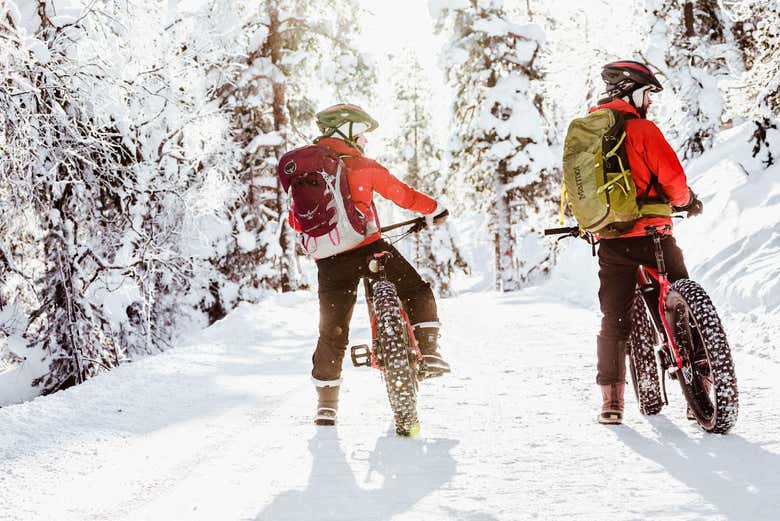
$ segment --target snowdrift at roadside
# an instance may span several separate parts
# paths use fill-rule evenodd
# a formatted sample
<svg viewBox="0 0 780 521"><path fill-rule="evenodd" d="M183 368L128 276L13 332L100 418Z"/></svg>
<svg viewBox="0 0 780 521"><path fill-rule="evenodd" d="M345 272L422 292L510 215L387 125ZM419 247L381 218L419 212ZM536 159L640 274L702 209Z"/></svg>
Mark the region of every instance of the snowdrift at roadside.
<svg viewBox="0 0 780 521"><path fill-rule="evenodd" d="M773 340L780 332L780 131L771 128L767 133L766 146L754 159L747 143L755 128L754 123L746 123L721 134L715 148L688 165L689 183L704 202L705 211L703 215L680 224L677 232L692 276L704 286L718 306L727 325L731 325L730 340L735 348L769 355L777 351ZM768 167L765 163L769 157L774 157L774 164Z"/></svg>

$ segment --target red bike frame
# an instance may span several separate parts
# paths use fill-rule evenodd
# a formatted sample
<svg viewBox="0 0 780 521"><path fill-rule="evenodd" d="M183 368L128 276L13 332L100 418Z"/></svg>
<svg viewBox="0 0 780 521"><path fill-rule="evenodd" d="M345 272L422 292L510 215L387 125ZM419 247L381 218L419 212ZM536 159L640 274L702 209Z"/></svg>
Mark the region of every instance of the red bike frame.
<svg viewBox="0 0 780 521"><path fill-rule="evenodd" d="M667 319L664 305L671 286L665 273L660 273L656 270L645 266L640 266L637 271L637 282L641 288L652 284L652 280L656 281L659 287L658 312L663 329L662 341L674 358L676 368L670 371L672 374L683 367L683 361L675 342Z"/></svg>

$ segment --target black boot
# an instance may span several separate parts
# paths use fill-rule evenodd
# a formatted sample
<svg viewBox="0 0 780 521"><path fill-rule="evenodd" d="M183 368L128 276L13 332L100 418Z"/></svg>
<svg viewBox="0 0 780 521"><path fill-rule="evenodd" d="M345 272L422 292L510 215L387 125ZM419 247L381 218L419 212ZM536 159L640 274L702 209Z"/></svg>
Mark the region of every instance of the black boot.
<svg viewBox="0 0 780 521"><path fill-rule="evenodd" d="M440 376L450 372L450 366L442 357L438 349L439 327L421 327L416 325L414 329L415 337L423 358L418 368L418 379L422 379Z"/></svg>

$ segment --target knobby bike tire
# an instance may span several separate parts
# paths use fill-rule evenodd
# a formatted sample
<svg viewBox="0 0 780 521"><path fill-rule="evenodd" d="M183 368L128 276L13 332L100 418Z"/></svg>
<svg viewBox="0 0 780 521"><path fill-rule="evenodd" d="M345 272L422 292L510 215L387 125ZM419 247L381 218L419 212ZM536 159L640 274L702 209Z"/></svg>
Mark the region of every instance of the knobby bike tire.
<svg viewBox="0 0 780 521"><path fill-rule="evenodd" d="M708 295L696 282L686 279L674 282L666 300L665 308L675 342L683 359L683 369L677 375L682 391L698 423L705 431L715 433L726 433L735 425L738 415L738 388L731 351L720 319Z"/></svg>
<svg viewBox="0 0 780 521"><path fill-rule="evenodd" d="M655 350L659 342L657 333L650 319L646 305L641 293L637 290L635 294L630 314L632 325L626 347L629 360L629 366L634 390L638 403L640 412L645 415L654 415L660 412L664 404L660 386Z"/></svg>
<svg viewBox="0 0 780 521"><path fill-rule="evenodd" d="M415 435L419 430L419 423L417 413L417 392L418 384L415 371L410 362L410 341L405 321L401 313L400 303L395 286L387 281L377 281L373 288L374 293L373 302L376 315L376 331L381 358L384 368L384 378L388 397L394 416L396 433L404 436Z"/></svg>

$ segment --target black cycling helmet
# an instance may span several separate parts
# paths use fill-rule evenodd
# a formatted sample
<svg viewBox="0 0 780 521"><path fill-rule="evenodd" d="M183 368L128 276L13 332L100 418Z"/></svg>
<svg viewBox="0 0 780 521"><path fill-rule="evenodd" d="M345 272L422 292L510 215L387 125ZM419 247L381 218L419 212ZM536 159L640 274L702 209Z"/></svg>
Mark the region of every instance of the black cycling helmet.
<svg viewBox="0 0 780 521"><path fill-rule="evenodd" d="M606 91L607 95L613 98L620 98L631 94L636 90L645 86L649 86L652 93L663 90L662 86L649 68L645 65L636 61L626 60L620 60L604 65L601 75L606 85Z"/></svg>

